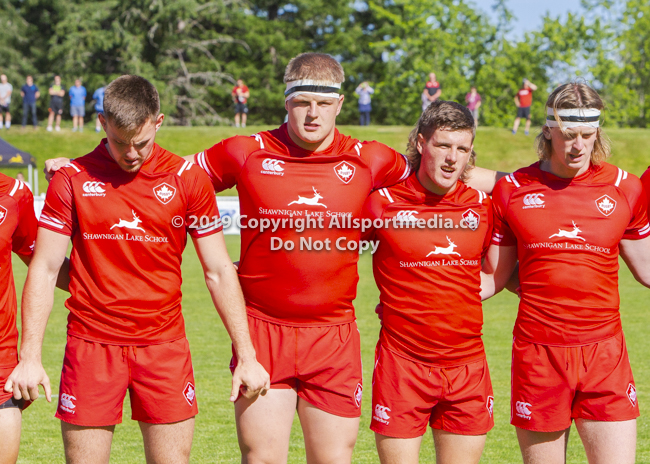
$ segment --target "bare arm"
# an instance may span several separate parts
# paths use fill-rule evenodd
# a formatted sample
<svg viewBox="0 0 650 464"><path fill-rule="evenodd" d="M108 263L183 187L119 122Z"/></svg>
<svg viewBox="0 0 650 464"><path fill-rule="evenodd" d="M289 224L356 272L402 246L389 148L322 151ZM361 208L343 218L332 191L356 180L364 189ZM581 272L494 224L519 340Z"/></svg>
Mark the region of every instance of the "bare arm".
<svg viewBox="0 0 650 464"><path fill-rule="evenodd" d="M469 171L469 177L465 183L475 189L491 194L497 181L508 174L508 173L486 169L477 166Z"/></svg>
<svg viewBox="0 0 650 464"><path fill-rule="evenodd" d="M197 253L202 265L207 286L215 306L232 340L238 363L233 376L230 400L234 402L237 398L241 386L245 397L252 398L260 394L265 394L270 387L270 377L261 364L257 362L254 348L250 337L244 299L235 268L229 258L222 232L205 237L193 239Z"/></svg>
<svg viewBox="0 0 650 464"><path fill-rule="evenodd" d="M538 87L534 84L529 81L528 84L531 89L531 90L536 91Z"/></svg>
<svg viewBox="0 0 650 464"><path fill-rule="evenodd" d="M637 281L643 285L650 288L650 236L640 240L631 240L623 239L620 243L620 253L625 262Z"/></svg>
<svg viewBox="0 0 650 464"><path fill-rule="evenodd" d="M54 288L61 268L65 260L70 237L39 227L35 251L29 267L27 278L23 291L21 308L22 320L22 341L20 351L20 361L9 377L5 386L5 392L13 392L14 398L18 399L35 400L39 396L38 385L43 385L47 400L51 402L51 391L49 379L42 365L41 358L42 345L46 326L53 304Z"/></svg>
<svg viewBox="0 0 650 464"><path fill-rule="evenodd" d="M485 259L483 263L483 268L481 274L481 296L482 300L488 299L501 291L510 280L517 263L517 246L499 246L492 244L489 248Z"/></svg>
<svg viewBox="0 0 650 464"><path fill-rule="evenodd" d="M517 107L520 107L520 102L518 96L515 96L514 99L514 101Z"/></svg>
<svg viewBox="0 0 650 464"><path fill-rule="evenodd" d="M64 291L69 292L69 285L70 281L69 274L69 259L66 257L59 271L56 282L56 287ZM18 255L21 260L28 266L29 266L32 260L33 256Z"/></svg>

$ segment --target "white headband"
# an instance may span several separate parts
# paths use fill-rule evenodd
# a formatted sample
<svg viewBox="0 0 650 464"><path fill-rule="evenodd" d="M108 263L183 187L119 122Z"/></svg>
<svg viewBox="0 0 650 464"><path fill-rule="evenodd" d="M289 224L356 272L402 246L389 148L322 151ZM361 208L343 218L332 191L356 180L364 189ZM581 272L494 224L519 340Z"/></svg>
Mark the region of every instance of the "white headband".
<svg viewBox="0 0 650 464"><path fill-rule="evenodd" d="M306 94L314 95L329 98L339 98L340 96L339 92L341 87L341 83L326 82L307 79L301 80L288 82L284 95L286 101L299 95Z"/></svg>
<svg viewBox="0 0 650 464"><path fill-rule="evenodd" d="M581 126L596 128L599 128L599 119L601 111L597 109L583 108L575 108L573 109L556 109L557 114L562 123L562 128L571 128ZM561 127L555 117L554 109L547 106L547 116L546 125L549 127Z"/></svg>

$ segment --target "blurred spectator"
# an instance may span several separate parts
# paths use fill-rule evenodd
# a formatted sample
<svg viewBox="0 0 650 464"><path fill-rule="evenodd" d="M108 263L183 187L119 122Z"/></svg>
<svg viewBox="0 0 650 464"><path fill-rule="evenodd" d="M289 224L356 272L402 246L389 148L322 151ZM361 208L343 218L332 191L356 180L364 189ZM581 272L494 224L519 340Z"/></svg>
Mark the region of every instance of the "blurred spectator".
<svg viewBox="0 0 650 464"><path fill-rule="evenodd" d="M7 77L4 73L0 77L0 129L6 128L9 129L11 125L11 116L10 111L11 95L13 91L13 86L7 81ZM3 123L3 114L4 116L4 126Z"/></svg>
<svg viewBox="0 0 650 464"><path fill-rule="evenodd" d="M32 189L31 184L28 182L26 180L22 172L18 172L16 176L16 179L23 182L29 189L31 191Z"/></svg>
<svg viewBox="0 0 650 464"><path fill-rule="evenodd" d="M32 122L35 129L38 123L36 109L36 101L40 96L40 92L38 88L34 83L31 75L26 76L26 84L21 87L21 95L23 99L23 110L22 125L24 128L27 124L28 114L30 111L32 115Z"/></svg>
<svg viewBox="0 0 650 464"><path fill-rule="evenodd" d="M363 82L356 88L355 92L359 97L358 103L359 107L360 117L360 126L366 126L370 124L371 100L371 96L374 92L373 88L369 86L368 82Z"/></svg>
<svg viewBox="0 0 650 464"><path fill-rule="evenodd" d="M48 91L50 98L48 122L47 131L52 131L52 124L56 118L55 127L55 131L60 131L60 124L63 111L63 107L65 91L61 84L61 78L57 74L54 78L54 82Z"/></svg>
<svg viewBox="0 0 650 464"><path fill-rule="evenodd" d="M431 103L435 101L440 97L441 93L441 88L440 83L436 81L436 77L435 73L429 73L429 80L426 84L422 94L422 111L424 111Z"/></svg>
<svg viewBox="0 0 650 464"><path fill-rule="evenodd" d="M476 87L472 85L470 93L466 94L465 101L466 99L467 106L471 113L474 118L476 126L478 127L479 113L479 108L481 105L481 97L478 93Z"/></svg>
<svg viewBox="0 0 650 464"><path fill-rule="evenodd" d="M103 86L94 91L93 98L95 102L95 110L97 114L96 119L96 132L101 132L101 124L99 119L99 115L104 113L103 108L104 95L105 91L105 87Z"/></svg>
<svg viewBox="0 0 650 464"><path fill-rule="evenodd" d="M75 85L69 89L70 103L70 112L73 119L73 132L79 131L83 131L85 111L85 102L87 94L86 88L81 85L81 79L75 79Z"/></svg>
<svg viewBox="0 0 650 464"><path fill-rule="evenodd" d="M241 127L246 127L247 115L248 112L247 101L250 96L249 88L244 83L242 79L238 79L231 93L233 101L235 105L235 126L240 128L240 116L241 118Z"/></svg>
<svg viewBox="0 0 650 464"><path fill-rule="evenodd" d="M526 118L525 131L525 135L529 135L529 132L531 124L531 114L532 96L534 91L537 90L537 86L532 83L528 79L524 78L522 87L514 98L515 103L517 107L517 116L514 122L512 133L513 135L517 133L521 118Z"/></svg>

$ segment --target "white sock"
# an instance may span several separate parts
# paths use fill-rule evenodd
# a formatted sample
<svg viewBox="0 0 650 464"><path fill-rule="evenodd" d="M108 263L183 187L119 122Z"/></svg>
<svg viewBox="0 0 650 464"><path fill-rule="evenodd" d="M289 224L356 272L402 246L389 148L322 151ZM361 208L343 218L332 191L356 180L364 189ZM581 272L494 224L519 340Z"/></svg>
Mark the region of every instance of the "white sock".
<svg viewBox="0 0 650 464"><path fill-rule="evenodd" d="M8 130L10 128L11 124L10 120L9 122L8 120L5 124L5 126Z"/></svg>

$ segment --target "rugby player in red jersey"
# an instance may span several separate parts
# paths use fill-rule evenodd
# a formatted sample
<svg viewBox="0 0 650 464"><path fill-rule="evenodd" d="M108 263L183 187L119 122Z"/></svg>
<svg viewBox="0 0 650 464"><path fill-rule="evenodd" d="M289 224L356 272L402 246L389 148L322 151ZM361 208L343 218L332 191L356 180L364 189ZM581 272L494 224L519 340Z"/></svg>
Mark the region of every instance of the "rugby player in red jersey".
<svg viewBox="0 0 650 464"><path fill-rule="evenodd" d="M42 340L52 304L54 281L72 238L73 246L71 259L68 334L56 416L60 418L67 463L108 463L114 426L121 421L124 396L129 390L133 419L140 422L147 462L189 462L197 404L193 372L181 309L181 261L188 234L192 237L213 300L232 339L240 363L234 371L232 397L233 401L243 385L245 397L253 397L268 387L268 375L257 361L248 331L244 302L234 267L228 258L213 190L208 177L199 167L155 145L155 135L165 116L159 113L159 96L154 86L139 76L122 76L107 86L104 104L105 114L99 116L107 136L94 151L68 164L52 180L40 220L35 253L29 270L22 301L23 326L20 362L9 378L16 399L34 400L38 395L38 385L42 384L50 400L50 383L41 363Z"/></svg>
<svg viewBox="0 0 650 464"><path fill-rule="evenodd" d="M380 240L373 258L374 275L380 292L379 311L382 315L382 329L377 347L373 380L371 428L375 433L381 464L418 463L420 446L428 424L433 428L437 464L474 464L479 462L488 432L493 426L493 393L481 335L483 322L480 294L481 261L490 242L492 223L492 206L488 195L469 187L463 182L474 163L475 122L470 111L460 104L438 100L424 111L410 137L407 151L414 173L404 182L372 193L365 204L363 217L373 221L375 227L366 238Z"/></svg>
<svg viewBox="0 0 650 464"><path fill-rule="evenodd" d="M24 182L0 174L0 382L0 464L15 463L18 456L22 415L21 411L30 403L22 399L16 400L11 392L5 392L6 381L18 362L18 332L16 325L17 302L12 265L12 250L27 266L31 262L37 230L37 222L34 212L33 195ZM57 283L58 288L68 290L68 265L67 260L62 267Z"/></svg>
<svg viewBox="0 0 650 464"><path fill-rule="evenodd" d="M620 254L638 281L650 287L650 226L647 214L647 201L638 178L606 162L610 150L599 123L603 102L595 91L585 84L570 83L559 87L547 98L547 122L536 141L540 161L499 180L493 194L494 232L486 260L482 295L487 298L504 286L518 258L521 298L514 333L512 371L511 422L516 428L525 464L564 463L570 424L574 419L590 463L631 463L635 462L636 422L639 412L635 386L621 326L618 286L618 258Z"/></svg>
<svg viewBox="0 0 650 464"><path fill-rule="evenodd" d="M271 391L254 401L242 396L235 403L238 437L244 463L286 463L293 420L297 410L302 425L308 463L350 462L358 431L362 388L361 355L352 302L356 296L358 249L361 229L349 225L349 221L360 218L363 203L372 190L395 184L409 175L408 162L398 152L378 142L362 142L339 133L334 126L345 97L339 92L345 76L341 65L329 55L305 52L291 60L285 72L285 107L289 115L288 122L276 130L226 139L206 150L186 159L193 160L208 173L217 191L237 186L243 219L239 276L246 301L250 329L258 359L271 374ZM498 173L477 168L472 172L471 185L489 192L493 187ZM49 160L46 169L55 172L64 160ZM271 226L261 230L262 221Z"/></svg>

